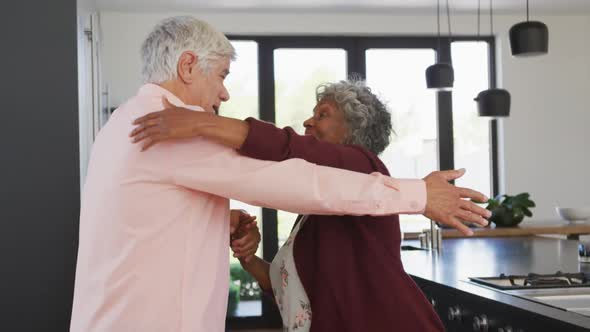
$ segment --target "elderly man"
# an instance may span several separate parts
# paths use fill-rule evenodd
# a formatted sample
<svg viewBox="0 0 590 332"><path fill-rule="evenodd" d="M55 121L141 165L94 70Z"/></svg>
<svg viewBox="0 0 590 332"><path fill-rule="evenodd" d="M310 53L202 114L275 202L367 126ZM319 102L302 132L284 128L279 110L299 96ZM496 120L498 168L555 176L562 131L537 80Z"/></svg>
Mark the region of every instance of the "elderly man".
<svg viewBox="0 0 590 332"><path fill-rule="evenodd" d="M442 173L426 187L423 180L398 180L378 174L368 175L314 165L298 159L281 162L260 161L240 156L233 150L201 138L186 139L172 143L162 143L143 153L127 138L135 118L163 108L163 98L175 105L198 111L214 112L230 97L223 83L235 54L227 38L204 22L188 17L175 17L158 24L142 44L142 65L145 82L137 94L119 108L99 134L94 145L83 195L80 222L80 239L71 328L75 332L107 331L112 332L223 331L228 288L229 198L256 205L305 214L324 214L383 215L403 212L421 213L426 209L436 209L451 215L461 199L457 189L446 182L461 173ZM483 195L473 192L472 197L482 199Z"/></svg>

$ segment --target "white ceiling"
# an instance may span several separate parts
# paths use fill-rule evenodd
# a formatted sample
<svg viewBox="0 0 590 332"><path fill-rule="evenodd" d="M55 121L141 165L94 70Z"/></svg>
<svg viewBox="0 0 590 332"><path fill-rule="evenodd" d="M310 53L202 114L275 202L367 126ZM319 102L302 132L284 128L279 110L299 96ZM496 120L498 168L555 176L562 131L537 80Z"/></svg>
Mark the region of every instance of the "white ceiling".
<svg viewBox="0 0 590 332"><path fill-rule="evenodd" d="M334 12L351 12L358 11L369 12L376 11L399 12L430 13L436 9L436 0L96 0L97 8L107 10L142 11L158 11L165 10L170 11L187 10L244 11L283 11L288 10ZM590 12L590 0L529 0L531 13L569 13ZM524 12L526 7L526 0L493 0L494 10L498 12ZM451 9L456 12L470 12L477 10L478 0L449 0ZM480 0L482 8L488 9L489 5L489 0ZM445 0L441 0L441 9L444 8Z"/></svg>

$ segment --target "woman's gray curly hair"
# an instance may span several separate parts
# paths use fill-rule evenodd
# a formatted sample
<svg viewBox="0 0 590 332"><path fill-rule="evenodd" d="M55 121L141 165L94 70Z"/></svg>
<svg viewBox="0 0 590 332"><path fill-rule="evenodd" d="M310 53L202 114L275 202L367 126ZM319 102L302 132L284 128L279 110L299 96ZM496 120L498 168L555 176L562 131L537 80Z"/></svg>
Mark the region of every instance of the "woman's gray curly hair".
<svg viewBox="0 0 590 332"><path fill-rule="evenodd" d="M389 144L392 131L391 116L385 104L373 93L363 80L352 79L349 80L323 84L317 87L316 92L316 101L319 102L323 100L332 100L337 103L338 108L342 111L349 130L349 134L345 140L345 144L354 144L363 146L377 155L384 151Z"/></svg>

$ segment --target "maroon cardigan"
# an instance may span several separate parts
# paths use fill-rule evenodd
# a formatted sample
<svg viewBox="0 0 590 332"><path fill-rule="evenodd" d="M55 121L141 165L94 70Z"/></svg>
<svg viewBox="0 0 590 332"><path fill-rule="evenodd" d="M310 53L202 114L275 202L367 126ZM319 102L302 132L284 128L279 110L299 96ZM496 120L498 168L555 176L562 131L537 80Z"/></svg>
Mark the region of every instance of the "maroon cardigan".
<svg viewBox="0 0 590 332"><path fill-rule="evenodd" d="M414 282L404 271L400 256L400 232L398 216L377 217L365 216L328 216L310 215L294 240L294 258L296 267L304 288L310 300L312 312L311 332L371 332L390 331L417 332L444 331L443 325L429 302ZM375 171L389 176L387 168L374 154L358 146L335 144L319 141L313 137L297 135L291 128L280 129L271 124L248 118L250 129L247 137L239 152L244 155L263 160L281 161L292 158L300 158L319 165L335 167L368 174Z"/></svg>

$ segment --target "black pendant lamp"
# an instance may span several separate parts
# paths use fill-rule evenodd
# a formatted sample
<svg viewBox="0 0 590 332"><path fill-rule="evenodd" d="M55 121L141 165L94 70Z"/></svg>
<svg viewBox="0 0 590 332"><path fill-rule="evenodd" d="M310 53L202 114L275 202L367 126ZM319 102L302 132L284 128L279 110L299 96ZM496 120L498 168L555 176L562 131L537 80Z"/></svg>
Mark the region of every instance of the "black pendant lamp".
<svg viewBox="0 0 590 332"><path fill-rule="evenodd" d="M479 116L486 117L508 117L510 112L511 97L509 92L506 89L492 88L480 92L474 100L477 102L477 105ZM490 0L490 32L493 37L493 9L492 0ZM480 12L480 0L478 0L478 38L479 40Z"/></svg>
<svg viewBox="0 0 590 332"><path fill-rule="evenodd" d="M438 40L437 63L428 67L426 70L426 76L427 88L439 90L448 90L452 89L454 80L454 71L451 62L441 62L440 59L441 48L440 23L440 0L437 0L437 22ZM448 0L446 0L447 15L449 34L449 41L451 40L450 16Z"/></svg>
<svg viewBox="0 0 590 332"><path fill-rule="evenodd" d="M512 54L514 56L533 56L547 54L548 52L548 28L544 23L537 21L529 21L529 1L526 0L526 14L527 18L526 22L521 22L512 26L509 31L509 36Z"/></svg>
<svg viewBox="0 0 590 332"><path fill-rule="evenodd" d="M481 91L474 100L477 102L478 108L478 112L479 116L486 117L508 117L510 112L511 96L507 90L503 89L496 88L492 88L487 90Z"/></svg>

